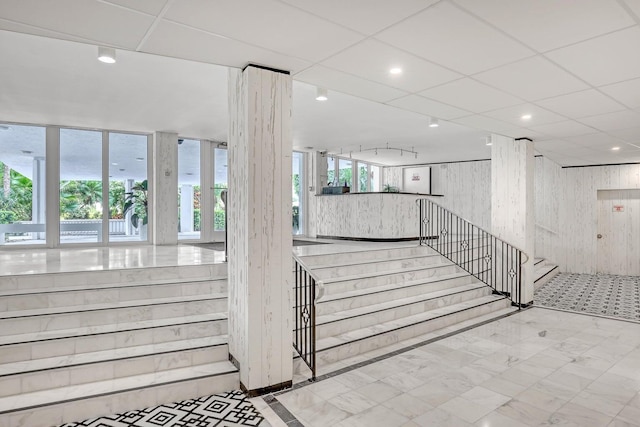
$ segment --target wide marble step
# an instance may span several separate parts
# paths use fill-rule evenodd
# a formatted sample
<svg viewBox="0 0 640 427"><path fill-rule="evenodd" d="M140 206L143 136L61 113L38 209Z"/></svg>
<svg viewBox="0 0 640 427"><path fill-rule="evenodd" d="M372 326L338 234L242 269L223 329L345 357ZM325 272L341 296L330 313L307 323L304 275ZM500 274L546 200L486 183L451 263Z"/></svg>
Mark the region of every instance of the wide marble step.
<svg viewBox="0 0 640 427"><path fill-rule="evenodd" d="M472 283L472 284L455 287L398 299L385 301L378 304L359 307L317 317L316 330L316 335L318 339L342 334L351 331L421 313L438 308L470 300L491 294L491 288L481 283Z"/></svg>
<svg viewBox="0 0 640 427"><path fill-rule="evenodd" d="M325 267L315 267L311 270L321 281L328 282L338 280L348 280L375 275L379 273L384 274L394 272L410 271L426 267L451 264L446 259L436 254L431 255L400 258L392 260L380 260L364 262L349 265Z"/></svg>
<svg viewBox="0 0 640 427"><path fill-rule="evenodd" d="M227 264L202 264L187 266L170 266L135 268L128 268L116 270L95 270L88 273L84 271L70 272L58 272L43 274L28 274L0 276L0 292L18 290L22 292L31 289L47 290L51 288L66 288L78 286L82 288L98 287L102 285L125 284L129 283L134 285L165 283L176 283L182 281L190 281L223 279L227 277Z"/></svg>
<svg viewBox="0 0 640 427"><path fill-rule="evenodd" d="M0 398L0 427L48 427L99 416L122 412L214 394L236 389L239 385L239 375L236 368L228 360L189 367L179 368L109 380L56 388Z"/></svg>
<svg viewBox="0 0 640 427"><path fill-rule="evenodd" d="M76 328L37 332L33 333L0 336L0 363L26 361L58 356L70 356L78 353L120 349L134 346L167 343L187 339L194 339L227 334L227 313L211 313L141 321L134 321Z"/></svg>
<svg viewBox="0 0 640 427"><path fill-rule="evenodd" d="M201 279L177 282L155 283L129 283L93 285L89 287L76 286L70 287L52 287L45 290L39 289L0 291L0 312L8 312L25 310L44 309L57 307L82 306L141 300L157 298L166 298L201 295L205 296L227 292L227 279L212 280L208 279Z"/></svg>
<svg viewBox="0 0 640 427"><path fill-rule="evenodd" d="M344 266L370 262L383 261L433 255L435 252L426 246L420 246L416 243L412 243L407 246L372 250L359 247L347 248L343 246L340 249L340 253L333 253L336 251L331 247L326 248L332 251L332 253L319 254L315 255L304 255L300 257L307 266L314 269L319 268Z"/></svg>
<svg viewBox="0 0 640 427"><path fill-rule="evenodd" d="M136 321L140 321L207 313L226 312L227 308L226 294L213 294L205 298L201 296L192 296L130 301L111 303L91 304L78 306L25 310L0 313L0 335L9 335L94 326Z"/></svg>
<svg viewBox="0 0 640 427"><path fill-rule="evenodd" d="M542 259L540 261L534 264L534 289L537 290L538 289L551 280L560 272L558 265L549 264L546 260Z"/></svg>
<svg viewBox="0 0 640 427"><path fill-rule="evenodd" d="M506 308L510 305L510 301L499 295L488 295L482 297L386 322L318 340L317 345L318 350L317 357L318 364L328 364L402 341L479 316L498 310Z"/></svg>
<svg viewBox="0 0 640 427"><path fill-rule="evenodd" d="M31 360L0 364L0 397L18 394L24 394L42 390L121 378L131 376L228 360L227 335L217 336L127 347Z"/></svg>

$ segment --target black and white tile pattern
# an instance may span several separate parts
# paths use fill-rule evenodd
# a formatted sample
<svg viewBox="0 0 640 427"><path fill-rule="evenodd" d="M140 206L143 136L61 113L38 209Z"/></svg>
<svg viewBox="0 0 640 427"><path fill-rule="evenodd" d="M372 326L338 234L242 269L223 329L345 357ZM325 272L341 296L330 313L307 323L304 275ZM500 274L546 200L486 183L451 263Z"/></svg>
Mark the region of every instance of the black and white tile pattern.
<svg viewBox="0 0 640 427"><path fill-rule="evenodd" d="M633 276L572 274L560 273L550 281L535 292L534 305L625 319L636 321L640 321L640 277Z"/></svg>
<svg viewBox="0 0 640 427"><path fill-rule="evenodd" d="M68 423L61 427L199 427L237 427L241 426L262 427L272 427L248 400L241 391L232 391L227 393L187 400L177 403L168 404L84 421L77 423Z"/></svg>

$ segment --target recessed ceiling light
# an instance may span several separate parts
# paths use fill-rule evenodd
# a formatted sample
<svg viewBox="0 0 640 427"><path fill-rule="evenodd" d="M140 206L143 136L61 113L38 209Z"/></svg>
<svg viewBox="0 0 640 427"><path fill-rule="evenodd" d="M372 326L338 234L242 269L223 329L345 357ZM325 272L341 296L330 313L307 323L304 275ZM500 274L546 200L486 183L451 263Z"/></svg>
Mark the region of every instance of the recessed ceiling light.
<svg viewBox="0 0 640 427"><path fill-rule="evenodd" d="M142 157L137 157L136 160L138 161L142 161L145 159Z"/></svg>
<svg viewBox="0 0 640 427"><path fill-rule="evenodd" d="M492 140L490 136L487 136L483 138L484 141L486 146L491 146L492 144Z"/></svg>
<svg viewBox="0 0 640 427"><path fill-rule="evenodd" d="M117 166L119 164L117 162L113 162L111 163L113 166Z"/></svg>
<svg viewBox="0 0 640 427"><path fill-rule="evenodd" d="M430 127L432 128L439 127L439 122L437 118L430 118L429 128Z"/></svg>
<svg viewBox="0 0 640 427"><path fill-rule="evenodd" d="M111 64L115 63L116 61L116 53L115 49L106 47L99 47L98 60L104 63Z"/></svg>
<svg viewBox="0 0 640 427"><path fill-rule="evenodd" d="M192 176L195 175L191 172L184 173L188 176Z"/></svg>
<svg viewBox="0 0 640 427"><path fill-rule="evenodd" d="M529 120L533 117L532 116L531 114L524 114L526 115L522 115L521 118L523 120Z"/></svg>
<svg viewBox="0 0 640 427"><path fill-rule="evenodd" d="M611 150L616 151L620 150L620 147L618 146L614 146L616 147L612 147Z"/></svg>
<svg viewBox="0 0 640 427"><path fill-rule="evenodd" d="M402 74L402 69L398 67L393 67L395 68L391 68L389 71L390 74L395 75Z"/></svg>
<svg viewBox="0 0 640 427"><path fill-rule="evenodd" d="M318 101L324 101L328 100L328 93L327 89L318 87L317 90L317 95L315 99Z"/></svg>

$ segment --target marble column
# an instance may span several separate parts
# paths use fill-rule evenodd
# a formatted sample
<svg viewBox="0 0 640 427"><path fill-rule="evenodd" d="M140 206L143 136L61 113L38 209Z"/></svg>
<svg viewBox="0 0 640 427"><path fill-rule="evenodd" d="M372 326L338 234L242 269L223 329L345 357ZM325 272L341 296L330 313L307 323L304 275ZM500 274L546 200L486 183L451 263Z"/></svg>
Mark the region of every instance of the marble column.
<svg viewBox="0 0 640 427"><path fill-rule="evenodd" d="M491 216L492 232L503 240L523 250L530 257L523 267L522 286L522 303L527 304L533 301L534 285L533 287L535 227L534 200L534 190L533 186L535 161L533 142L528 140L515 140L511 138L499 135L492 135L491 180Z"/></svg>
<svg viewBox="0 0 640 427"><path fill-rule="evenodd" d="M46 223L46 208L46 182L45 157L36 157L33 159L32 188L32 222L42 224ZM45 239L45 233L33 233L32 238L39 240Z"/></svg>
<svg viewBox="0 0 640 427"><path fill-rule="evenodd" d="M180 232L193 232L194 219L194 215L193 200L194 192L193 185L187 184L182 184L180 187Z"/></svg>
<svg viewBox="0 0 640 427"><path fill-rule="evenodd" d="M156 132L153 139L153 156L151 189L152 197L150 205L150 223L153 229L152 242L157 245L177 245L178 215L178 194L177 190L178 156L178 137L176 133Z"/></svg>
<svg viewBox="0 0 640 427"><path fill-rule="evenodd" d="M229 70L229 187L227 213L228 217L229 275L229 341L230 357L240 369L240 387L252 396L288 387L292 382L292 253L292 154L291 109L292 80L288 72L281 72L249 65L243 70L233 69Z"/></svg>

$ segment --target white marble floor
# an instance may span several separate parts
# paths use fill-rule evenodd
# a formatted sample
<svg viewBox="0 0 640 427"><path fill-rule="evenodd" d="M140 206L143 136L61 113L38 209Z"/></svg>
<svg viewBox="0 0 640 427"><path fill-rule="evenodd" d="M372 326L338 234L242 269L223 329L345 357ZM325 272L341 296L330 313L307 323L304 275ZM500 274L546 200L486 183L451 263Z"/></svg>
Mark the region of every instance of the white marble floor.
<svg viewBox="0 0 640 427"><path fill-rule="evenodd" d="M84 248L40 249L31 248L25 249L0 249L0 276L5 275L37 274L50 273L105 270L152 267L177 266L208 264L224 262L224 252L205 249L187 244L183 245L163 246L143 245Z"/></svg>
<svg viewBox="0 0 640 427"><path fill-rule="evenodd" d="M640 426L640 324L538 308L531 308L522 312L381 361L336 375L323 378L318 382L272 396L278 401L269 405L253 401L274 427L282 427L286 423L274 413L283 413L281 403L299 423L288 419L286 425L353 427L358 426L410 427L423 426L444 426L511 427L556 425L569 426Z"/></svg>

